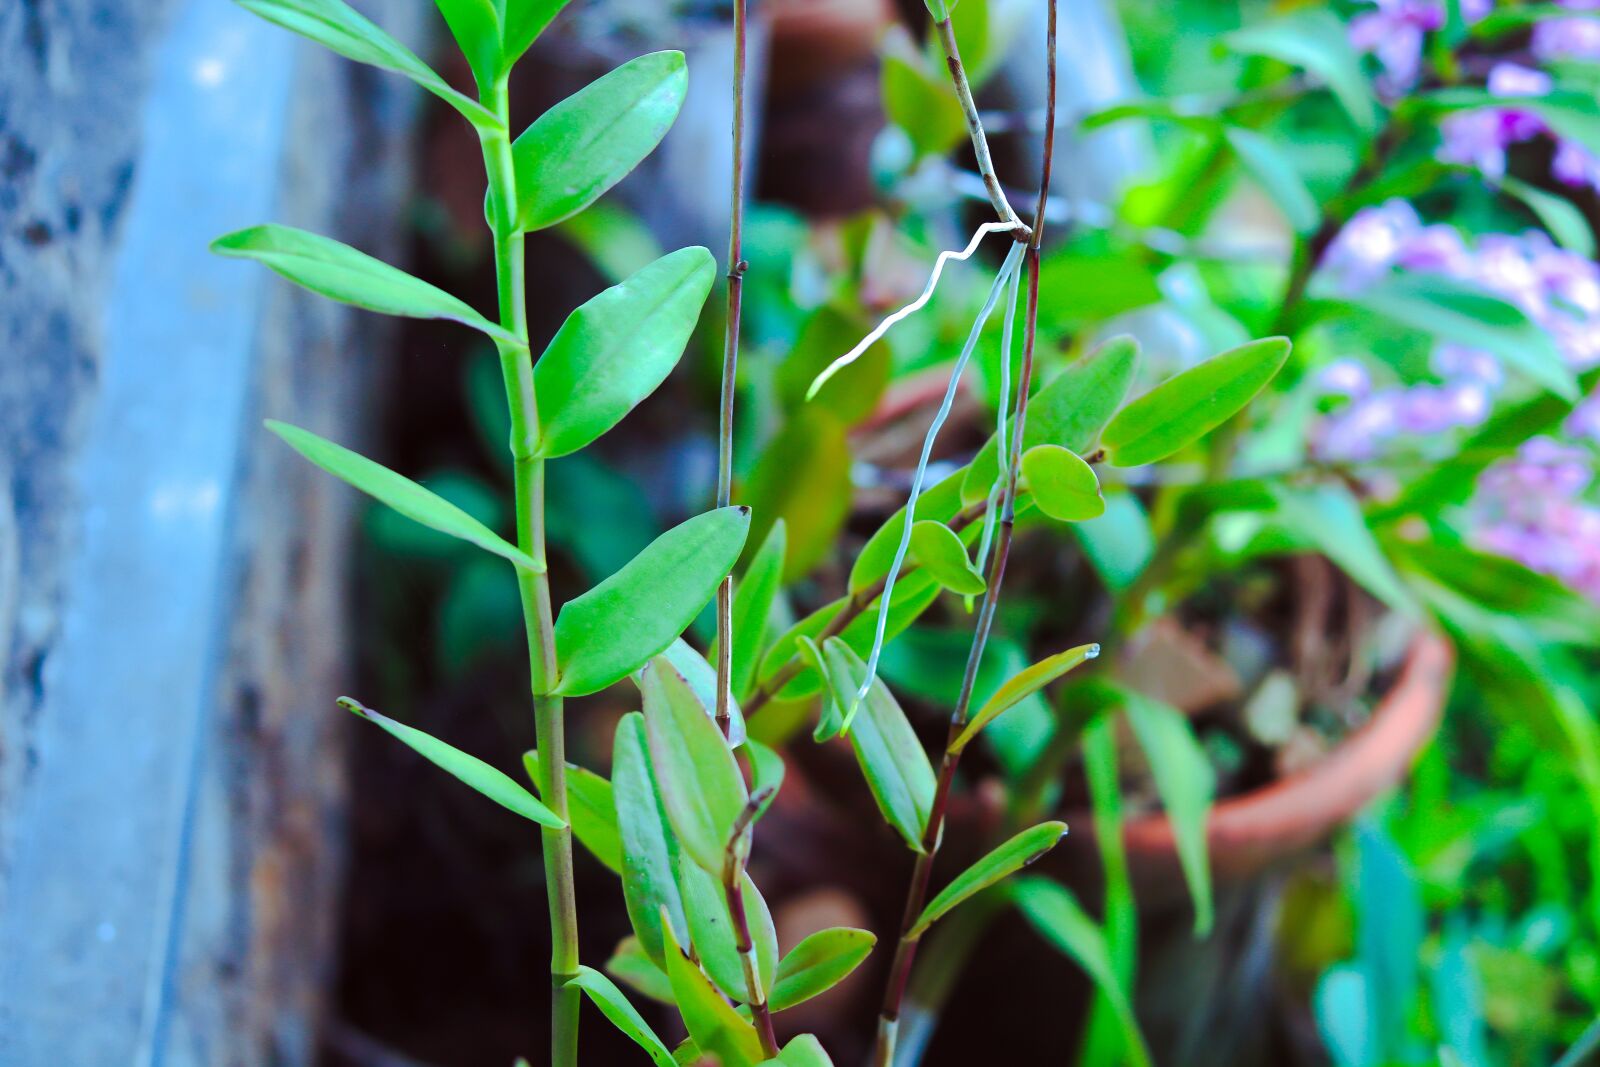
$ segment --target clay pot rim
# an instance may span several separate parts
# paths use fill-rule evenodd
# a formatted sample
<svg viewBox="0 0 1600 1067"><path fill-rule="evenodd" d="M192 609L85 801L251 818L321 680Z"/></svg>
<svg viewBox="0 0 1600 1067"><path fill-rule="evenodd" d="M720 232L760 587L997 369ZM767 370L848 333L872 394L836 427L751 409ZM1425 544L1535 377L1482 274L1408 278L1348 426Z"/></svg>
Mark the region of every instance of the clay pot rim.
<svg viewBox="0 0 1600 1067"><path fill-rule="evenodd" d="M1220 883L1243 881L1280 859L1320 844L1385 790L1403 781L1415 756L1432 737L1441 721L1454 661L1454 648L1439 634L1424 630L1411 641L1398 677L1381 698L1368 719L1314 766L1253 790L1221 800L1212 807L1206 828L1213 880ZM1136 880L1148 882L1158 879L1182 892L1174 829L1166 814L1158 810L1129 820L1124 825L1125 848ZM1092 814L1082 809L1066 816L1070 827L1092 827ZM1092 840L1092 833L1074 834L1080 845Z"/></svg>

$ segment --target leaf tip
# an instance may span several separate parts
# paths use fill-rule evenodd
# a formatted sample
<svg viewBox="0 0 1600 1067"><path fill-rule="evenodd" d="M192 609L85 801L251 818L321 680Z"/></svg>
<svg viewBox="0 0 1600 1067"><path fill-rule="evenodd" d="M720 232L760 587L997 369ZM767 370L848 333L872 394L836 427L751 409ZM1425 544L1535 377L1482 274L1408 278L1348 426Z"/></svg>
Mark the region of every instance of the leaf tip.
<svg viewBox="0 0 1600 1067"><path fill-rule="evenodd" d="M365 719L370 719L376 714L356 700L347 696L339 696L335 702L337 706L358 716Z"/></svg>

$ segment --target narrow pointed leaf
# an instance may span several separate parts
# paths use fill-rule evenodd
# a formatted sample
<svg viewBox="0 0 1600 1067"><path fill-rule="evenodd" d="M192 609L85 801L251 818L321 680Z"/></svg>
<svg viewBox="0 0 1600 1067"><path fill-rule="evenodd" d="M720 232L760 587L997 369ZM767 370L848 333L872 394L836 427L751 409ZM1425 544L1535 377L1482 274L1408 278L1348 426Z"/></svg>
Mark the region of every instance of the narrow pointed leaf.
<svg viewBox="0 0 1600 1067"><path fill-rule="evenodd" d="M283 225L264 224L226 234L212 242L211 251L222 256L256 260L294 283L340 302L389 315L453 320L482 331L499 342L518 345L517 339L456 297L397 268L331 238Z"/></svg>
<svg viewBox="0 0 1600 1067"><path fill-rule="evenodd" d="M1320 213L1316 202L1293 163L1277 144L1253 130L1230 126L1224 131L1227 142L1243 167L1273 201L1296 232L1303 234L1314 232L1320 223Z"/></svg>
<svg viewBox="0 0 1600 1067"><path fill-rule="evenodd" d="M876 935L869 931L843 927L822 930L803 939L778 964L775 981L769 993L769 1006L772 1011L782 1011L819 995L845 978L869 955L876 942Z"/></svg>
<svg viewBox="0 0 1600 1067"><path fill-rule="evenodd" d="M623 1033L645 1050L657 1067L676 1067L671 1050L655 1033L618 987L602 973L592 968L580 965L578 974L568 980L568 984L580 988L603 1014Z"/></svg>
<svg viewBox="0 0 1600 1067"><path fill-rule="evenodd" d="M605 970L614 978L624 982L643 996L668 1004L672 1003L672 994L670 982L662 968L648 956L638 938L634 936L627 936L620 941L605 966Z"/></svg>
<svg viewBox="0 0 1600 1067"><path fill-rule="evenodd" d="M1120 1027L1130 1061L1137 1067L1148 1067L1151 1059L1127 994L1119 981L1106 939L1099 925L1082 907L1069 890L1044 878L1031 876L1018 879L1011 889L1011 895L1019 909L1044 939L1081 967L1109 1003Z"/></svg>
<svg viewBox="0 0 1600 1067"><path fill-rule="evenodd" d="M1326 483L1312 486L1273 485L1278 516L1289 529L1312 544L1377 598L1401 613L1415 615L1418 610L1416 602L1367 525L1359 503L1343 483Z"/></svg>
<svg viewBox="0 0 1600 1067"><path fill-rule="evenodd" d="M482 95L493 88L502 69L500 22L495 0L434 0L467 62Z"/></svg>
<svg viewBox="0 0 1600 1067"><path fill-rule="evenodd" d="M1003 684L970 719L951 747L952 752L959 752L993 720L1009 709L1084 662L1096 658L1101 650L1099 644L1089 644L1072 648L1031 665Z"/></svg>
<svg viewBox="0 0 1600 1067"><path fill-rule="evenodd" d="M350 698L342 697L338 702L341 707L377 725L425 758L480 793L512 811L548 828L559 829L568 825L512 778L494 767L427 734L367 708Z"/></svg>
<svg viewBox="0 0 1600 1067"><path fill-rule="evenodd" d="M613 749L613 788L622 856L622 881L625 906L643 954L659 968L666 966L661 916L666 913L677 928L680 940L688 938L688 927L677 879L677 842L672 836L648 752L647 732L642 713L632 712L618 722Z"/></svg>
<svg viewBox="0 0 1600 1067"><path fill-rule="evenodd" d="M710 875L720 878L735 824L748 798L743 777L727 743L682 675L661 657L647 664L640 677L650 756L670 826L685 852Z"/></svg>
<svg viewBox="0 0 1600 1067"><path fill-rule="evenodd" d="M719 875L709 874L685 854L678 859L677 875L689 931L689 940L704 971L721 992L736 1002L750 1001L724 886ZM745 873L741 882L746 914L763 989L769 988L775 975L779 955L775 927L767 904L751 878Z"/></svg>
<svg viewBox="0 0 1600 1067"><path fill-rule="evenodd" d="M458 110L480 129L499 129L503 126L493 114L476 101L452 88L417 56L342 0L237 0L241 7L265 19L314 41L347 58L404 75Z"/></svg>
<svg viewBox="0 0 1600 1067"><path fill-rule="evenodd" d="M268 420L266 426L312 463L418 523L475 545L536 573L544 571L543 565L504 540L469 514L409 479L353 452L307 431L284 423Z"/></svg>
<svg viewBox="0 0 1600 1067"><path fill-rule="evenodd" d="M923 852L922 838L926 830L936 784L934 772L927 755L905 715L880 678L874 681L852 724L849 737L859 763L882 814L913 850ZM834 702L843 710L852 704L866 674L865 662L840 638L829 638L822 646L828 685Z"/></svg>
<svg viewBox="0 0 1600 1067"><path fill-rule="evenodd" d="M731 685L734 693L741 699L747 698L754 685L756 671L765 647L765 638L774 603L780 590L786 550L786 527L781 519L776 522L751 561L742 578L736 582L732 607Z"/></svg>
<svg viewBox="0 0 1600 1067"><path fill-rule="evenodd" d="M535 389L541 414L538 454L549 459L580 450L613 427L666 379L678 361L697 321L715 275L715 262L708 250L699 246L680 249L661 258L572 311L535 365Z"/></svg>
<svg viewBox="0 0 1600 1067"><path fill-rule="evenodd" d="M503 8L504 12L503 50L505 63L509 65L517 60L567 4L570 0L504 0Z"/></svg>
<svg viewBox="0 0 1600 1067"><path fill-rule="evenodd" d="M1364 131L1375 130L1378 122L1378 107L1369 81L1361 68L1361 60L1349 43L1345 25L1329 10L1303 9L1280 18L1255 23L1225 35L1222 41L1233 51L1250 55L1263 55L1306 70L1324 82L1356 125Z"/></svg>
<svg viewBox="0 0 1600 1067"><path fill-rule="evenodd" d="M1129 335L1117 335L1103 342L1059 374L1030 399L1023 437L1024 450L1048 443L1061 446L1085 455L1123 402L1136 376L1140 353L1138 342ZM960 490L962 502L970 505L986 498L998 475L997 439L992 436L968 467Z"/></svg>
<svg viewBox="0 0 1600 1067"><path fill-rule="evenodd" d="M765 1061L762 1067L834 1067L833 1062L818 1039L813 1034L802 1034L797 1036L781 1049L779 1055L775 1058Z"/></svg>
<svg viewBox="0 0 1600 1067"><path fill-rule="evenodd" d="M1041 445L1028 450L1022 457L1021 464L1028 490L1042 513L1055 520L1077 522L1097 518L1105 512L1105 501L1093 469L1075 453L1064 447L1053 445Z"/></svg>
<svg viewBox="0 0 1600 1067"><path fill-rule="evenodd" d="M907 936L914 938L919 937L937 920L970 897L1029 864L1053 848L1068 830L1064 822L1046 822L1023 831L1000 845L955 878L927 905Z"/></svg>
<svg viewBox="0 0 1600 1067"><path fill-rule="evenodd" d="M707 659L680 637L672 642L662 654L688 682L709 718L715 720L716 708L716 672ZM737 748L745 744L747 739L746 725L739 703L736 699L730 702L729 711L730 720L727 740L729 747Z"/></svg>
<svg viewBox="0 0 1600 1067"><path fill-rule="evenodd" d="M1102 439L1113 465L1134 466L1162 460L1207 434L1245 407L1276 374L1288 358L1290 341L1278 336L1248 343L1217 355L1165 381L1121 410L1105 429Z"/></svg>
<svg viewBox="0 0 1600 1067"><path fill-rule="evenodd" d="M620 874L622 869L622 852L612 785L606 778L569 762L566 768L568 820L578 841L610 870ZM524 753L525 771L536 787L540 779L539 754L535 749Z"/></svg>
<svg viewBox="0 0 1600 1067"><path fill-rule="evenodd" d="M1215 773L1188 720L1174 707L1134 692L1123 690L1124 709L1135 736L1147 757L1158 794L1173 826L1180 863L1194 903L1196 936L1205 936L1214 922L1206 823L1215 794Z"/></svg>
<svg viewBox="0 0 1600 1067"><path fill-rule="evenodd" d="M706 977L684 953L670 927L665 928L666 942L666 968L677 1006L689 1033L700 1053L716 1057L723 1067L751 1067L765 1059L756 1029L733 1009Z"/></svg>
<svg viewBox="0 0 1600 1067"><path fill-rule="evenodd" d="M748 508L728 507L697 515L660 536L618 572L562 607L553 629L560 672L552 693L567 696L588 695L615 683L670 646L711 598L739 555L749 524Z"/></svg>
<svg viewBox="0 0 1600 1067"><path fill-rule="evenodd" d="M931 520L914 522L910 547L910 556L944 587L961 595L974 595L982 593L986 587L985 580L973 565L959 536L943 523Z"/></svg>
<svg viewBox="0 0 1600 1067"><path fill-rule="evenodd" d="M615 69L548 110L519 137L513 145L521 229L535 230L550 226L582 210L631 172L660 142L678 115L687 90L687 70L682 52L662 51L641 56Z"/></svg>

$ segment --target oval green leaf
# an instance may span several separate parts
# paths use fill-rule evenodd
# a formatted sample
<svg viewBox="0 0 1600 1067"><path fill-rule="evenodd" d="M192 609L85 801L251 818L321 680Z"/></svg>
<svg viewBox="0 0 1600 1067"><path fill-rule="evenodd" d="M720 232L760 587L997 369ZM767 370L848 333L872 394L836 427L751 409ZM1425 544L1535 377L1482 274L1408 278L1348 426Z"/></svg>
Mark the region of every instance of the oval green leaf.
<svg viewBox="0 0 1600 1067"><path fill-rule="evenodd" d="M703 656L680 637L672 642L662 654L686 679L708 716L714 719L717 699L717 685L716 670ZM729 707L730 719L727 741L730 747L736 748L746 743L746 725L738 700L732 700Z"/></svg>
<svg viewBox="0 0 1600 1067"><path fill-rule="evenodd" d="M704 247L688 247L662 257L615 286L610 287L571 313L535 365L534 377L541 418L538 454L550 459L578 451L609 430L664 381L676 365L694 329L714 279L716 262Z"/></svg>
<svg viewBox="0 0 1600 1067"><path fill-rule="evenodd" d="M1030 399L1023 441L1025 451L1044 444L1056 444L1080 454L1086 453L1125 399L1137 372L1140 354L1139 343L1129 335L1118 335L1104 341L1067 368ZM960 490L961 502L970 505L986 499L998 476L997 440L992 436L968 467Z"/></svg>
<svg viewBox="0 0 1600 1067"><path fill-rule="evenodd" d="M495 130L504 128L495 115L476 101L452 88L417 56L342 0L237 0L241 7L267 20L312 40L349 59L404 75L455 108L480 129Z"/></svg>
<svg viewBox="0 0 1600 1067"><path fill-rule="evenodd" d="M642 713L631 712L619 721L614 739L612 783L622 858L622 883L625 907L643 953L659 968L665 968L664 939L660 917L666 913L677 927L679 939L688 938L688 928L676 874L678 847L668 825L658 783L648 755L647 731Z"/></svg>
<svg viewBox="0 0 1600 1067"><path fill-rule="evenodd" d="M1011 889L1011 896L1018 908L1044 939L1083 969L1110 1005L1122 1034L1125 1049L1135 1067L1147 1067L1152 1061L1127 994L1119 981L1105 936L1099 925L1082 907L1069 890L1044 878L1031 876L1018 879Z"/></svg>
<svg viewBox="0 0 1600 1067"><path fill-rule="evenodd" d="M689 930L689 941L705 973L724 994L735 1001L747 1003L750 999L744 976L744 966L734 933L730 909L721 877L705 871L685 854L678 859L678 882ZM775 927L768 906L750 876L744 873L740 882L759 975L764 990L771 987L779 956Z"/></svg>
<svg viewBox="0 0 1600 1067"><path fill-rule="evenodd" d="M834 1067L833 1062L820 1042L813 1034L802 1034L797 1036L781 1049L777 1057L766 1061L761 1067Z"/></svg>
<svg viewBox="0 0 1600 1067"><path fill-rule="evenodd" d="M612 784L602 776L572 763L567 763L565 780L567 788L568 818L575 838L608 869L620 874L622 869L622 851ZM535 749L524 752L524 764L527 776L537 789L540 779L539 754Z"/></svg>
<svg viewBox="0 0 1600 1067"><path fill-rule="evenodd" d="M955 878L928 904L915 924L907 933L908 938L918 938L938 919L972 896L1034 861L1053 848L1067 832L1066 823L1053 821L1040 824L1019 833L993 850Z"/></svg>
<svg viewBox="0 0 1600 1067"><path fill-rule="evenodd" d="M1165 381L1123 409L1108 423L1101 438L1113 465L1136 466L1164 459L1208 433L1244 408L1277 373L1287 359L1291 346L1287 338L1275 337L1253 341L1217 355Z"/></svg>
<svg viewBox="0 0 1600 1067"><path fill-rule="evenodd" d="M959 536L943 523L932 520L922 520L914 523L910 545L910 556L945 588L962 595L974 595L982 593L986 587L985 580L973 565Z"/></svg>
<svg viewBox="0 0 1600 1067"><path fill-rule="evenodd" d="M600 972L581 964L577 974L566 983L580 988L603 1014L623 1033L645 1050L657 1067L677 1067L672 1053L612 981Z"/></svg>
<svg viewBox="0 0 1600 1067"><path fill-rule="evenodd" d="M934 772L926 753L904 713L880 678L875 680L852 723L849 738L870 789L884 817L913 850L921 853L936 784ZM842 710L851 706L866 674L866 666L858 654L842 639L834 637L823 643L823 656L828 687L834 703Z"/></svg>
<svg viewBox="0 0 1600 1067"><path fill-rule="evenodd" d="M684 676L661 656L646 665L639 678L650 754L667 820L684 850L703 870L720 879L734 827L748 799L745 783L731 749Z"/></svg>
<svg viewBox="0 0 1600 1067"><path fill-rule="evenodd" d="M283 225L263 224L218 237L210 246L215 254L258 261L290 281L339 302L389 315L453 320L482 331L503 344L522 347L522 342L449 293L334 239Z"/></svg>
<svg viewBox="0 0 1600 1067"><path fill-rule="evenodd" d="M351 698L341 697L338 701L339 706L375 724L439 767L480 793L510 810L545 827L556 829L566 827L566 823L508 775L477 758L461 751L423 732L365 707Z"/></svg>
<svg viewBox="0 0 1600 1067"><path fill-rule="evenodd" d="M587 592L564 605L553 628L560 674L551 692L556 695L575 696L591 694L613 684L671 645L711 598L723 577L730 571L742 547L749 524L749 508L728 507L697 515L660 536L624 567Z"/></svg>
<svg viewBox="0 0 1600 1067"><path fill-rule="evenodd" d="M521 230L536 230L558 223L587 207L633 170L660 142L677 117L687 90L687 70L682 52L662 51L641 56L620 66L548 110L514 141L513 150Z"/></svg>
<svg viewBox="0 0 1600 1067"><path fill-rule="evenodd" d="M869 955L876 942L876 935L866 930L838 927L823 930L806 937L779 961L769 999L771 1011L782 1011L819 995L845 978Z"/></svg>
<svg viewBox="0 0 1600 1067"><path fill-rule="evenodd" d="M611 957L605 964L605 971L613 977L625 983L641 995L663 1003L673 1003L670 982L661 967L649 957L638 938L630 935L620 940Z"/></svg>
<svg viewBox="0 0 1600 1067"><path fill-rule="evenodd" d="M906 508L901 507L871 535L858 554L847 580L850 593L857 593L885 577L892 562L903 528ZM920 493L913 514L914 522L933 521L949 524L962 508L961 493L965 472L958 471ZM979 498L987 497L987 486Z"/></svg>
<svg viewBox="0 0 1600 1067"><path fill-rule="evenodd" d="M403 515L423 525L480 547L534 573L544 572L544 565L507 542L466 512L407 478L354 452L305 430L269 419L265 425L311 462Z"/></svg>
<svg viewBox="0 0 1600 1067"><path fill-rule="evenodd" d="M666 943L666 969L678 1009L690 1036L702 1054L714 1056L723 1067L752 1067L765 1059L759 1038L752 1024L742 1018L700 970L685 954L668 925L665 929Z"/></svg>
<svg viewBox="0 0 1600 1067"><path fill-rule="evenodd" d="M1105 502L1096 476L1089 464L1069 449L1054 445L1039 445L1025 452L1021 461L1022 473L1027 482L1028 490L1041 512L1051 518L1061 521L1078 522L1096 518L1105 512Z"/></svg>
<svg viewBox="0 0 1600 1067"><path fill-rule="evenodd" d="M959 752L991 722L1005 711L1024 700L1085 661L1096 658L1100 652L1099 644L1088 644L1069 649L1031 665L1005 683L990 697L970 720L950 747L952 752Z"/></svg>

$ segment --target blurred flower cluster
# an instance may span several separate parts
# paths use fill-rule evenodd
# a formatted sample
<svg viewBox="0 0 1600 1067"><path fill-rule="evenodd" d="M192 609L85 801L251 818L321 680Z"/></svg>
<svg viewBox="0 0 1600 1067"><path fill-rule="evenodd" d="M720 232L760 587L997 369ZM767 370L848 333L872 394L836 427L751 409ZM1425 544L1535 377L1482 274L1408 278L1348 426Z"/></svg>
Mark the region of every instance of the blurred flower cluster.
<svg viewBox="0 0 1600 1067"><path fill-rule="evenodd" d="M1470 243L1454 225L1424 223L1409 202L1393 200L1358 213L1330 246L1323 268L1339 289L1352 294L1379 282L1397 269L1443 275L1486 290L1516 306L1551 337L1570 368L1580 372L1600 364L1600 265L1555 245L1541 232L1483 235ZM1592 455L1583 445L1600 443L1600 393L1580 403L1563 425L1565 442L1543 437L1529 441L1515 458L1491 468L1481 480L1473 506L1475 538L1484 546L1558 578L1600 600L1600 509L1582 499L1593 479ZM1366 365L1349 358L1323 368L1318 383L1325 396L1344 399L1319 425L1313 447L1320 458L1331 461L1366 461L1377 457L1400 438L1437 441L1450 431L1473 428L1487 420L1506 379L1500 360L1490 351L1449 343L1435 345L1429 363L1434 381L1376 386Z"/></svg>

